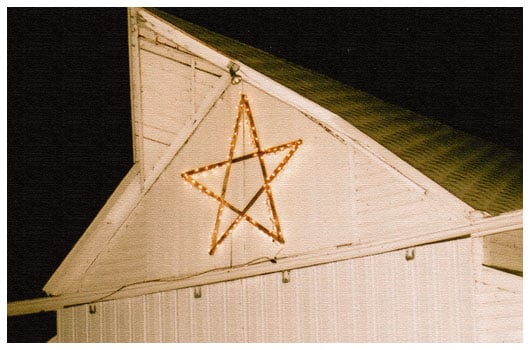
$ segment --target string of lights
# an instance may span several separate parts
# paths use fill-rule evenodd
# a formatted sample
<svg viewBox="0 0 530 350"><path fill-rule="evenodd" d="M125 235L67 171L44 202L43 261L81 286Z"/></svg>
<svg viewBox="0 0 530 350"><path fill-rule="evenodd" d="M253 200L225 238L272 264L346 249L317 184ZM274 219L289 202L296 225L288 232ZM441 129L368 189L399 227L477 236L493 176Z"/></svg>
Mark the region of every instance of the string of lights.
<svg viewBox="0 0 530 350"><path fill-rule="evenodd" d="M193 169L182 173L182 177L195 188L218 202L218 208L214 227L211 239L210 255L214 254L216 249L233 231L243 219L271 238L281 244L285 243L280 224L270 184L283 169L302 143L300 139L265 149L262 149L248 98L245 94L241 94L241 98L238 107L238 112L232 135L230 139L230 146L227 160ZM226 195L232 164L252 159L258 158L263 179L263 183L254 195L248 202L242 210L225 199ZM216 193L192 177L192 176L225 166L222 189L220 194ZM264 192L266 196L266 204L270 211L271 222L273 227L269 229L247 214L252 207ZM255 151L238 157L234 157L238 138L240 131L240 127L244 122L248 123L251 139L251 145ZM285 150L289 150L282 160L269 175L264 159L266 155L278 153ZM219 237L222 214L225 207L238 214Z"/></svg>

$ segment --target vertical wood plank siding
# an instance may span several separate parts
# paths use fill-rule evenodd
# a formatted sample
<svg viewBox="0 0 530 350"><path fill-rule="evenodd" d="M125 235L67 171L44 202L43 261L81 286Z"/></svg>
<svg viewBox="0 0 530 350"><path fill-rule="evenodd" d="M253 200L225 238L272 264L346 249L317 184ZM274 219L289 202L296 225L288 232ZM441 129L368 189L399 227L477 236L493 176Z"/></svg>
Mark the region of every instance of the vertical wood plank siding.
<svg viewBox="0 0 530 350"><path fill-rule="evenodd" d="M463 239L416 247L414 260L406 261L404 250L289 271L290 282L282 282L282 274L278 273L202 286L200 299L194 296L194 287L125 299L94 304L96 312L91 314L87 305L60 310L58 320L59 340L65 342L103 341L110 342L365 342L468 342L473 340L472 307L473 284L470 239ZM499 296L500 291L483 295L492 298Z"/></svg>

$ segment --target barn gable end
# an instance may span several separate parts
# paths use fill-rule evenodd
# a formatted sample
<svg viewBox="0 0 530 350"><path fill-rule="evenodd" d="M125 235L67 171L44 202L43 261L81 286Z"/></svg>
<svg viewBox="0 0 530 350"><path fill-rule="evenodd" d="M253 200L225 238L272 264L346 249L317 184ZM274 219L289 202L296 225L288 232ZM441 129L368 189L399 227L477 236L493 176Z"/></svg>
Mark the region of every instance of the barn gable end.
<svg viewBox="0 0 530 350"><path fill-rule="evenodd" d="M330 262L337 250L394 242L465 227L483 215L422 173L373 138L368 136L332 111L292 90L277 76L266 76L211 44L186 32L185 25L180 27L156 11L132 8L129 20L135 165L95 220L44 288L47 293L53 295L100 291L114 291L141 283L175 281L222 270L247 269L261 263L278 262L277 271L282 270L281 262L304 256L327 256ZM301 139L301 144L278 175L270 184L285 243L275 242L261 230L244 219L210 255L213 228L218 215L219 201L201 192L183 179L182 173L226 160L242 94L247 97L263 150ZM241 211L263 183L259 163L255 158L234 163L225 198ZM248 216L274 226L266 194L261 194L248 211ZM218 169L202 173L196 179L217 193L221 193L226 164ZM235 159L253 150L248 128L237 136L247 143L236 146ZM265 156L269 175L284 158L286 150ZM398 118L406 119L407 113L402 111ZM367 117L360 112L361 123ZM226 210L234 220L234 211Z"/></svg>

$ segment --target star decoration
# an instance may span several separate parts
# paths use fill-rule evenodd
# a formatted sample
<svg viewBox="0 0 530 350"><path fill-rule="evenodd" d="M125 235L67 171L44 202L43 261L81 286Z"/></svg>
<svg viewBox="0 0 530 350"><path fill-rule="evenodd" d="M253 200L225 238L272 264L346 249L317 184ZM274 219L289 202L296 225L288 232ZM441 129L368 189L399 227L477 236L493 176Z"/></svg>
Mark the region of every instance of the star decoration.
<svg viewBox="0 0 530 350"><path fill-rule="evenodd" d="M242 94L238 109L238 113L230 143L230 147L227 160L190 170L180 175L193 186L219 203L216 219L211 239L210 255L214 254L218 245L222 243L243 219L274 240L280 243L285 243L277 213L270 184L279 174L302 143L301 139L264 149L261 146L247 96ZM263 183L242 209L226 200L226 195L232 164L249 160L256 158L259 162ZM221 193L216 193L193 178L193 176L219 167L225 167L225 170ZM266 197L266 202L271 214L272 230L266 227L255 219L248 215L249 211L263 193ZM235 150L241 122L245 120L248 122L253 152L234 158ZM265 165L264 156L287 150L289 150L280 163L269 173ZM224 207L233 211L237 216L220 235L221 217Z"/></svg>

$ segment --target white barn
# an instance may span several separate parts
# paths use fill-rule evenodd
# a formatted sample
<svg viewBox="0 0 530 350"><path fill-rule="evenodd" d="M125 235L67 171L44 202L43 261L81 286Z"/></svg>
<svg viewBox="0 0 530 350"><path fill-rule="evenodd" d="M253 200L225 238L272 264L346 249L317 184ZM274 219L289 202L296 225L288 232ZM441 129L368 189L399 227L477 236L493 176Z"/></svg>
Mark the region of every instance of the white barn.
<svg viewBox="0 0 530 350"><path fill-rule="evenodd" d="M248 46L154 9L129 9L129 40L131 71L133 143L135 164L43 289L50 297L8 304L8 315L57 311L57 342L521 342L522 338L522 161L509 151L377 99L362 92Z"/></svg>

